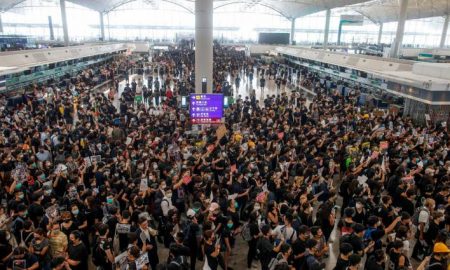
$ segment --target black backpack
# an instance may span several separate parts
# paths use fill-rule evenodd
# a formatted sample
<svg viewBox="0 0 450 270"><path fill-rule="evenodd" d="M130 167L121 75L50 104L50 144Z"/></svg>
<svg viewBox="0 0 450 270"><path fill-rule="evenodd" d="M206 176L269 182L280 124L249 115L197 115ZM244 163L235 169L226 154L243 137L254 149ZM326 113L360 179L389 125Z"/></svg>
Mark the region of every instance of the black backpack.
<svg viewBox="0 0 450 270"><path fill-rule="evenodd" d="M175 258L169 263L170 266L174 266L179 270L188 270L190 269L190 265L188 262L187 258L184 256L179 256Z"/></svg>

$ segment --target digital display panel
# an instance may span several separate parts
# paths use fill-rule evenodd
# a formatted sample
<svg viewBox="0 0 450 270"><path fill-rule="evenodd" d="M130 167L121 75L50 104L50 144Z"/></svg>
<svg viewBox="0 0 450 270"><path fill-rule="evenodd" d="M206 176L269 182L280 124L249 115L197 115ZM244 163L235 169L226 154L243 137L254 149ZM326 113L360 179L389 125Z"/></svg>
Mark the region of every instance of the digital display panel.
<svg viewBox="0 0 450 270"><path fill-rule="evenodd" d="M190 116L192 124L218 124L222 123L223 112L224 102L224 98L223 94L190 94Z"/></svg>

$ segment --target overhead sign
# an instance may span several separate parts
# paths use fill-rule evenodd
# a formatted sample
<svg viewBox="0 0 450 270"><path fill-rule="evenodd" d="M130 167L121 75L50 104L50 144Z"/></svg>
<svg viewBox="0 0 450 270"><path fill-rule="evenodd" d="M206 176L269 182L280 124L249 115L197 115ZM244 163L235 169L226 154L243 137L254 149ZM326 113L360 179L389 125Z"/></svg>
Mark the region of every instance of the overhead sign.
<svg viewBox="0 0 450 270"><path fill-rule="evenodd" d="M223 94L190 94L190 118L192 124L217 124L222 123L223 114L224 98Z"/></svg>
<svg viewBox="0 0 450 270"><path fill-rule="evenodd" d="M341 20L340 18L341 24L349 25L362 26L364 21L364 16L360 15L341 15Z"/></svg>

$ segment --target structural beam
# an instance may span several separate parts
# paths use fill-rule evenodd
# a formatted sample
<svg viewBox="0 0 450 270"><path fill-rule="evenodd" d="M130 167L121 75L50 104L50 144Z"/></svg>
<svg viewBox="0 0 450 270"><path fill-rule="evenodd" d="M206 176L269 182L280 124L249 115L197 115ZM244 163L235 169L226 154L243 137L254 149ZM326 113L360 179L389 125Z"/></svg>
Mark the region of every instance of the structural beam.
<svg viewBox="0 0 450 270"><path fill-rule="evenodd" d="M212 93L213 87L213 0L196 0L195 3L195 79L196 93L201 93L203 92Z"/></svg>
<svg viewBox="0 0 450 270"><path fill-rule="evenodd" d="M60 0L60 5L62 22L64 38L64 42L65 46L69 46L69 38L67 20L66 11L65 0Z"/></svg>
<svg viewBox="0 0 450 270"><path fill-rule="evenodd" d="M0 11L0 33L3 33L4 32L3 27L2 18L2 14Z"/></svg>
<svg viewBox="0 0 450 270"><path fill-rule="evenodd" d="M326 11L326 20L324 32L324 38L323 47L325 50L328 46L328 40L330 24L331 11L332 10L328 9Z"/></svg>
<svg viewBox="0 0 450 270"><path fill-rule="evenodd" d="M407 16L407 9L409 0L400 0L400 10L398 23L397 27L396 36L393 44L391 48L391 57L394 58L398 58L399 56L399 51L402 46L402 42L404 34L405 24Z"/></svg>
<svg viewBox="0 0 450 270"><path fill-rule="evenodd" d="M50 16L48 16L49 32L50 36L50 40L54 40L55 39L54 36L54 30L52 21L52 17Z"/></svg>
<svg viewBox="0 0 450 270"><path fill-rule="evenodd" d="M292 18L291 21L291 27L290 40L290 44L293 45L294 45L295 39L295 30L296 30L295 28L296 18Z"/></svg>
<svg viewBox="0 0 450 270"><path fill-rule="evenodd" d="M446 14L445 19L443 27L441 39L440 44L440 48L446 47L445 46L447 36L449 21L449 15L447 15Z"/></svg>
<svg viewBox="0 0 450 270"><path fill-rule="evenodd" d="M383 32L383 24L382 21L379 25L379 30L377 44L380 45L381 43L382 36Z"/></svg>
<svg viewBox="0 0 450 270"><path fill-rule="evenodd" d="M99 13L100 23L100 35L101 33L100 37L101 41L105 41L105 34L104 19L103 12L100 11Z"/></svg>

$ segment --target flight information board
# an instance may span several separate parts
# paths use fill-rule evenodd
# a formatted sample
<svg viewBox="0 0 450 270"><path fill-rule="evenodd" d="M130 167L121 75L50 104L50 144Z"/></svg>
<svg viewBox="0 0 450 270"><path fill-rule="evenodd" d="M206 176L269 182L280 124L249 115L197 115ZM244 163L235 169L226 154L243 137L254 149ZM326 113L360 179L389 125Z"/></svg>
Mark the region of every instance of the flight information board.
<svg viewBox="0 0 450 270"><path fill-rule="evenodd" d="M190 94L190 118L192 124L218 124L222 123L224 102L224 98L223 94Z"/></svg>

